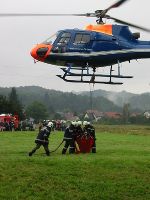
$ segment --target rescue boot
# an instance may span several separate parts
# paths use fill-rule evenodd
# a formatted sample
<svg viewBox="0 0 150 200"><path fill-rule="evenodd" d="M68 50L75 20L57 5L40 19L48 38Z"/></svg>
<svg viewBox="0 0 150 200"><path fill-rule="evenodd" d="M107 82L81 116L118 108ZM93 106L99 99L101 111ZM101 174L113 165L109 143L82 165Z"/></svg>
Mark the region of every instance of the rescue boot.
<svg viewBox="0 0 150 200"><path fill-rule="evenodd" d="M46 153L47 156L50 156L50 152L48 150Z"/></svg>
<svg viewBox="0 0 150 200"><path fill-rule="evenodd" d="M69 150L69 154L74 154L75 152L75 147L70 147Z"/></svg>
<svg viewBox="0 0 150 200"><path fill-rule="evenodd" d="M30 153L29 151L29 156L31 156L36 152L36 148L34 148Z"/></svg>
<svg viewBox="0 0 150 200"><path fill-rule="evenodd" d="M67 149L65 148L63 148L62 153L62 154L66 154Z"/></svg>
<svg viewBox="0 0 150 200"><path fill-rule="evenodd" d="M96 153L96 148L94 148L96 147L92 148L92 153Z"/></svg>
<svg viewBox="0 0 150 200"><path fill-rule="evenodd" d="M33 153L31 152L30 151L28 155L31 156L32 156Z"/></svg>

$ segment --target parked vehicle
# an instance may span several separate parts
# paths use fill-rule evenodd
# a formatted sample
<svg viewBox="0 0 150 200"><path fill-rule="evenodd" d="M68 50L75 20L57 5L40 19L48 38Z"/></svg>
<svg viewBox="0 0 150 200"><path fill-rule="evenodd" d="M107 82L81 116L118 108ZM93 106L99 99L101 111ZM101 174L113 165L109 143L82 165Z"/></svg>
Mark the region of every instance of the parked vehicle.
<svg viewBox="0 0 150 200"><path fill-rule="evenodd" d="M18 130L19 126L19 119L18 115L6 114L1 114L0 117L1 129L8 131L17 130Z"/></svg>

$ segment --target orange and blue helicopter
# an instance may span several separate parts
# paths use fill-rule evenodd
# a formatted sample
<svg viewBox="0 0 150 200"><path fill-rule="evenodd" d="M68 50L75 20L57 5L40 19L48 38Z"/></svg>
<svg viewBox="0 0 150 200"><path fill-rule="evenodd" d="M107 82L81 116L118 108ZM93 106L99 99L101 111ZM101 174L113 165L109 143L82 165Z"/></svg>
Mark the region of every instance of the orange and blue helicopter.
<svg viewBox="0 0 150 200"><path fill-rule="evenodd" d="M36 45L31 51L31 55L35 60L54 65L62 66L63 75L56 75L65 81L70 82L92 83L115 84L123 84L122 82L118 82L112 81L112 78L132 78L132 76L125 76L121 75L120 68L120 63L137 59L141 59L150 58L150 41L143 41L139 40L140 36L140 33L133 33L129 30L129 26L148 32L150 32L150 29L135 25L107 15L107 12L114 8L118 7L128 0L119 0L106 9L102 10L97 10L93 13L77 14L17 14L0 14L0 16L57 16L76 16L95 17L97 24L95 25L88 25L85 30L75 29L67 29L58 31L57 33L40 44ZM96 74L96 68L110 66L109 74ZM118 23L122 24L124 25L119 25L105 24L103 21L104 18L113 20ZM117 74L113 74L113 65L118 64ZM108 79L107 81L103 81L95 80L99 77L103 77ZM92 72L88 70L92 68Z"/></svg>

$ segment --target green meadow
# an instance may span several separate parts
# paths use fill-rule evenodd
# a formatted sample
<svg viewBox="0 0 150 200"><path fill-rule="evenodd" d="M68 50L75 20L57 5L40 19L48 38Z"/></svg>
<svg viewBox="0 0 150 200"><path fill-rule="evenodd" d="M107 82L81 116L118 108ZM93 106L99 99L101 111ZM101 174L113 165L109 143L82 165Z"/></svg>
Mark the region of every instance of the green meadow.
<svg viewBox="0 0 150 200"><path fill-rule="evenodd" d="M150 126L96 126L97 140L96 139L97 148L97 154L89 154L61 155L61 152L63 145L49 157L46 156L43 148L39 150L31 157L28 156L28 152L34 147L34 140L38 132L0 132L0 200L150 200ZM52 132L49 146L52 151L59 145L63 137L63 132Z"/></svg>

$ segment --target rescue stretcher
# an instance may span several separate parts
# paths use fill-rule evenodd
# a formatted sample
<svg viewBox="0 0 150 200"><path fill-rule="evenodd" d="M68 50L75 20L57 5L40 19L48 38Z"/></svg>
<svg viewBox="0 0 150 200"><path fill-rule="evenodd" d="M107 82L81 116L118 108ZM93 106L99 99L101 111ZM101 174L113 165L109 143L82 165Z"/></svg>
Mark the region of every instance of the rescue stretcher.
<svg viewBox="0 0 150 200"><path fill-rule="evenodd" d="M80 136L82 135L77 136L76 140L75 141L76 153L90 153L91 150L94 143L94 139L91 135L85 134L84 135Z"/></svg>

